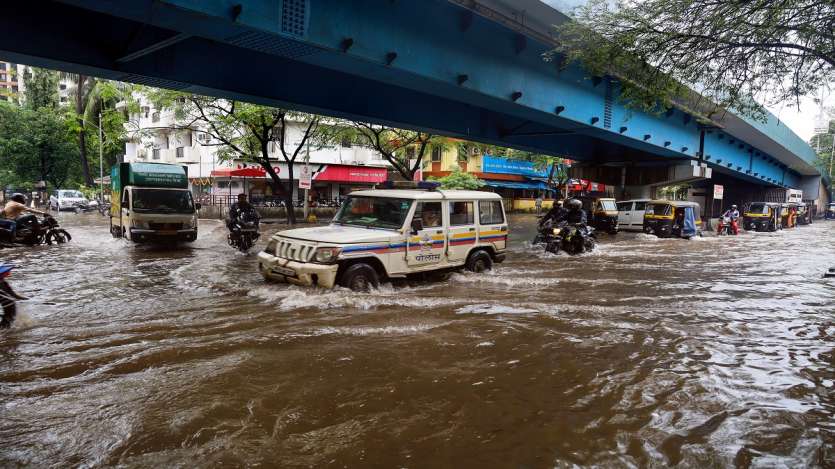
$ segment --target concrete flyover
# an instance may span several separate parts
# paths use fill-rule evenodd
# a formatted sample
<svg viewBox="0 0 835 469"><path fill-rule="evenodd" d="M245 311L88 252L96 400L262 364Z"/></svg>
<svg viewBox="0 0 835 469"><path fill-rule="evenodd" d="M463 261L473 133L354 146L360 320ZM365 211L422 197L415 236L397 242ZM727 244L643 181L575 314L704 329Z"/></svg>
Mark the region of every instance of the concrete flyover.
<svg viewBox="0 0 835 469"><path fill-rule="evenodd" d="M657 116L627 109L619 103L617 81L607 77L590 77L577 67L544 61L541 55L552 47L552 25L567 20L564 1L517 0L71 0L55 1L31 0L6 4L0 20L0 55L8 60L113 79L294 108L348 118L430 130L440 134L565 156L594 165L631 167L694 164L728 178L759 187L817 189L821 177L813 166L814 150L771 115L765 124L727 113L716 126L702 127L692 115L675 108Z"/></svg>

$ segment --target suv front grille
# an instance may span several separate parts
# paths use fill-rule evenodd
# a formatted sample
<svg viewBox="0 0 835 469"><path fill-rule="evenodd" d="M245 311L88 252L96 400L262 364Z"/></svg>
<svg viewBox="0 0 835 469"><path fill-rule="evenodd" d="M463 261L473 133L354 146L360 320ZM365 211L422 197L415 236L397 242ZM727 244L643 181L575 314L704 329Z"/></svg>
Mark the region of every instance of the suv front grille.
<svg viewBox="0 0 835 469"><path fill-rule="evenodd" d="M183 223L149 223L149 228L153 230L181 230Z"/></svg>
<svg viewBox="0 0 835 469"><path fill-rule="evenodd" d="M309 262L315 249L313 246L286 240L279 240L276 249L276 256L300 262Z"/></svg>

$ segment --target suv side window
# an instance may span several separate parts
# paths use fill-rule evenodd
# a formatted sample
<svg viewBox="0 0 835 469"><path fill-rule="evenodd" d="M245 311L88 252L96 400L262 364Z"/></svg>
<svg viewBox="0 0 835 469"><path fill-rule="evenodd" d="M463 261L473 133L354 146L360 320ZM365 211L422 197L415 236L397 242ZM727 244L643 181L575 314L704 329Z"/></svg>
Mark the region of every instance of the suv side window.
<svg viewBox="0 0 835 469"><path fill-rule="evenodd" d="M442 206L441 202L419 202L417 206L414 218L420 218L424 228L433 228L442 226Z"/></svg>
<svg viewBox="0 0 835 469"><path fill-rule="evenodd" d="M647 202L642 202L644 201L640 202L635 202L635 206L634 210L639 211L645 211L646 209Z"/></svg>
<svg viewBox="0 0 835 469"><path fill-rule="evenodd" d="M503 215L501 201L487 201L483 200L479 202L479 214L480 224L484 225L495 224L499 224L504 222L504 217Z"/></svg>
<svg viewBox="0 0 835 469"><path fill-rule="evenodd" d="M463 201L457 201L453 202L449 202L450 226L472 225L475 223L474 216L474 202L470 201L465 202Z"/></svg>
<svg viewBox="0 0 835 469"><path fill-rule="evenodd" d="M617 205L618 211L627 211L631 210L632 204L632 202L618 202Z"/></svg>

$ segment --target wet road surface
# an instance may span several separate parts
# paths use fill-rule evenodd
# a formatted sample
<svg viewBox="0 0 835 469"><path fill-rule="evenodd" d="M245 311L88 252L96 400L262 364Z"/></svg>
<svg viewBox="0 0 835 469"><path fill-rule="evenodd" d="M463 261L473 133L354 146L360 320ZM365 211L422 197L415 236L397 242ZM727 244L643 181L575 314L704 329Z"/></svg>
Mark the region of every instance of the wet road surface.
<svg viewBox="0 0 835 469"><path fill-rule="evenodd" d="M835 265L835 223L823 223L773 234L748 234L732 239L660 240L639 233L605 237L598 252L574 258L544 254L525 245L532 236L532 217L513 217L509 260L487 275L457 274L438 282L407 282L366 294L265 284L255 270L255 255L243 256L225 245L225 228L217 221L201 221L200 239L193 246L174 251L131 245L109 237L104 219L95 214L61 214L60 221L75 237L70 245L2 250L2 260L19 264L10 283L28 297L15 328L0 334L0 467L98 466L161 467L271 466L290 467L555 467L600 465L610 467L786 467L835 465L835 354L835 280L822 280L822 272Z"/></svg>

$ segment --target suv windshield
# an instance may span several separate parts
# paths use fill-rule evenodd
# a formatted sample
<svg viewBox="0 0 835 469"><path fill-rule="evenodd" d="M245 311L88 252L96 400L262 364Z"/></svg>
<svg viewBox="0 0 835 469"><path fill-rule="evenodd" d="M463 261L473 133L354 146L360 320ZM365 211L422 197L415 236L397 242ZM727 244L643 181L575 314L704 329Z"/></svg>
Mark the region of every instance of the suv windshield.
<svg viewBox="0 0 835 469"><path fill-rule="evenodd" d="M165 213L194 213L194 207L191 192L186 190L181 191L177 190L149 189L133 189L133 210L137 212L148 213L146 212Z"/></svg>
<svg viewBox="0 0 835 469"><path fill-rule="evenodd" d="M342 206L333 221L335 223L385 229L400 229L404 223L412 204L412 200L406 199L357 196L359 197L349 197Z"/></svg>
<svg viewBox="0 0 835 469"><path fill-rule="evenodd" d="M59 198L83 198L83 194L81 192L72 190L62 190L64 191L59 191L59 195L58 193Z"/></svg>
<svg viewBox="0 0 835 469"><path fill-rule="evenodd" d="M651 215L671 215L671 205L665 204L647 204L646 210L646 214Z"/></svg>

